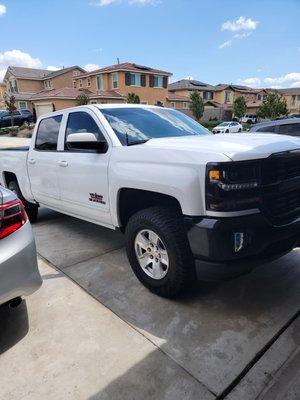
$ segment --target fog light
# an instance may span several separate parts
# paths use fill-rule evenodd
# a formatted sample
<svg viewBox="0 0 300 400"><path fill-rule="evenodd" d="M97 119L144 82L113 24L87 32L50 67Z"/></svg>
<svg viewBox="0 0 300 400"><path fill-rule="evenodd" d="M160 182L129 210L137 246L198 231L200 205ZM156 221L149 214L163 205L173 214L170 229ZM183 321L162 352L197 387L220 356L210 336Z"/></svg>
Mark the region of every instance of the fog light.
<svg viewBox="0 0 300 400"><path fill-rule="evenodd" d="M243 249L245 242L245 236L243 232L235 232L234 235L234 250L237 254L239 252Z"/></svg>

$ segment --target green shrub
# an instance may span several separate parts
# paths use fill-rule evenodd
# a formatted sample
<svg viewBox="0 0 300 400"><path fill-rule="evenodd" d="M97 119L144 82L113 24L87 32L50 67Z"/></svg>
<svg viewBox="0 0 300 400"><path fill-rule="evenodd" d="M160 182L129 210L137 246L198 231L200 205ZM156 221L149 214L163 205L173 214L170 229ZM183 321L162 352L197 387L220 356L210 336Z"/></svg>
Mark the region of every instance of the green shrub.
<svg viewBox="0 0 300 400"><path fill-rule="evenodd" d="M202 125L206 128L210 130L214 129L213 128L221 123L221 121L215 120L211 120L209 121L201 122Z"/></svg>

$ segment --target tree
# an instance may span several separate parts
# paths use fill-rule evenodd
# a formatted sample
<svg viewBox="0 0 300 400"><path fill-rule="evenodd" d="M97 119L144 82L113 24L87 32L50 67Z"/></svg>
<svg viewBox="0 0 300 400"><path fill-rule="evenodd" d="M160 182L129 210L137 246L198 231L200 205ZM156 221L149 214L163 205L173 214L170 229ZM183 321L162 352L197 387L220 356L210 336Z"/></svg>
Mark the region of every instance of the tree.
<svg viewBox="0 0 300 400"><path fill-rule="evenodd" d="M136 104L140 104L140 99L138 95L134 93L128 93L127 97L126 98L126 102L129 103Z"/></svg>
<svg viewBox="0 0 300 400"><path fill-rule="evenodd" d="M204 104L202 98L198 92L197 91L193 91L190 95L191 102L190 107L190 109L193 114L193 115L198 122L200 122L199 121L203 115L204 111Z"/></svg>
<svg viewBox="0 0 300 400"><path fill-rule="evenodd" d="M246 106L246 102L244 97L242 96L240 96L236 98L233 103L233 115L239 119L243 117L245 115L247 107Z"/></svg>
<svg viewBox="0 0 300 400"><path fill-rule="evenodd" d="M86 94L81 94L76 97L76 103L78 106L85 105L89 104L90 100L89 96Z"/></svg>
<svg viewBox="0 0 300 400"><path fill-rule="evenodd" d="M16 101L15 96L11 95L13 96L6 96L5 99L5 103L7 110L11 117L11 125L13 128L14 124L14 118L13 114L16 109L17 109L15 105Z"/></svg>
<svg viewBox="0 0 300 400"><path fill-rule="evenodd" d="M257 115L262 118L274 119L281 116L286 115L287 115L288 112L286 100L282 95L277 92L273 92L275 93L269 93L258 110Z"/></svg>

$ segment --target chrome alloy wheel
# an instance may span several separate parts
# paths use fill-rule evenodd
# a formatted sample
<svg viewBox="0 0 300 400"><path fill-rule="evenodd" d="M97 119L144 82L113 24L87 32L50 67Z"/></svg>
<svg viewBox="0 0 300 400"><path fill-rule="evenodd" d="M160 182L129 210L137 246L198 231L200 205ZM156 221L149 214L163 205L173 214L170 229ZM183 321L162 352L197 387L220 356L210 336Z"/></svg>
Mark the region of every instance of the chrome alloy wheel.
<svg viewBox="0 0 300 400"><path fill-rule="evenodd" d="M152 278L158 280L163 278L167 274L169 267L169 258L164 244L158 235L154 232L150 230L146 229L139 232L136 237L134 245L135 249L135 253L140 266L147 275Z"/></svg>

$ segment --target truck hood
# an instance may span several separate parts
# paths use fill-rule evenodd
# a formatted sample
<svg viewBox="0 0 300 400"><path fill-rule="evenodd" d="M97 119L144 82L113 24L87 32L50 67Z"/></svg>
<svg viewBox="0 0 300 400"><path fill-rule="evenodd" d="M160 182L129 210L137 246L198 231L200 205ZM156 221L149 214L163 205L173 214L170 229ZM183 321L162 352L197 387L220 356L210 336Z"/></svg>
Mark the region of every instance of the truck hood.
<svg viewBox="0 0 300 400"><path fill-rule="evenodd" d="M142 146L147 146L170 149L187 150L197 151L202 152L223 154L234 161L240 161L244 160L266 158L272 154L291 150L300 149L300 138L274 134L254 134L256 133L246 134L222 134L214 135L192 136L176 137L151 139Z"/></svg>

